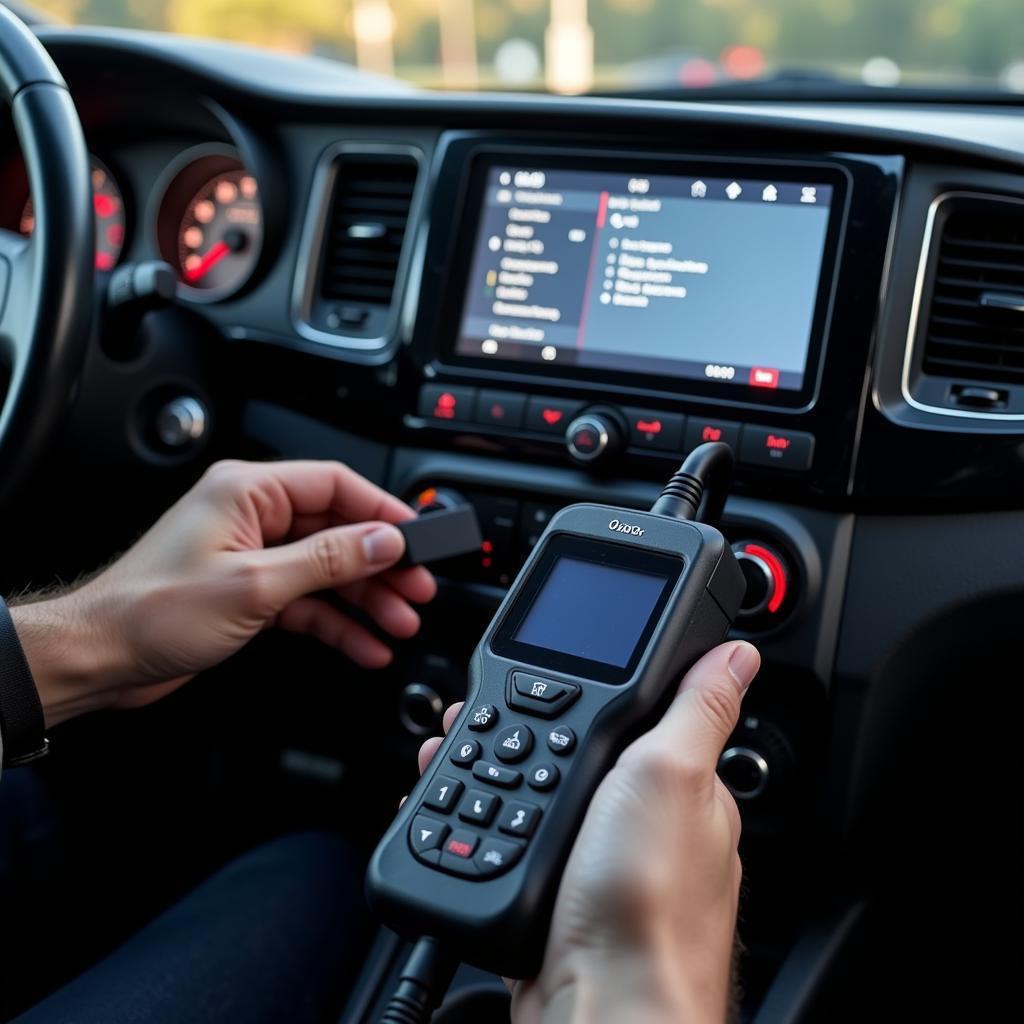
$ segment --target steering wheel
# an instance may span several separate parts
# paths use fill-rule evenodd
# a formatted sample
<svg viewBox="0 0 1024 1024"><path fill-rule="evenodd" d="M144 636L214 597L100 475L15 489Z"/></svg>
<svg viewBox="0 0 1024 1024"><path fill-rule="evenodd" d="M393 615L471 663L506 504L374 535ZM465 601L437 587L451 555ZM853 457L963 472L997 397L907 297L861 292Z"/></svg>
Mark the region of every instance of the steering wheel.
<svg viewBox="0 0 1024 1024"><path fill-rule="evenodd" d="M26 25L5 7L0 5L0 91L11 107L15 130L26 165L35 217L34 233L27 239L13 231L0 229L0 358L7 370L7 388L0 415L0 499L9 498L28 470L37 465L67 408L89 344L94 296L94 236L89 157L80 121L63 78L42 45Z"/></svg>

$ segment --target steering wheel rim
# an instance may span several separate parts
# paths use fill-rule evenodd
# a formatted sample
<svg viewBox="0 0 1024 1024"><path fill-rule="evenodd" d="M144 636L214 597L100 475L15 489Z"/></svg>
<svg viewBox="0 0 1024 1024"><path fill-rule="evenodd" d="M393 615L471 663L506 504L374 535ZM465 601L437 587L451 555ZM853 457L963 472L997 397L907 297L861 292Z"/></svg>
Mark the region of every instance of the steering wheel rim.
<svg viewBox="0 0 1024 1024"><path fill-rule="evenodd" d="M35 228L28 239L13 231L0 229L0 351L10 378L0 414L0 504L9 498L32 468L37 466L63 417L80 374L89 343L94 295L94 253L93 212L89 157L80 120L62 76L38 39L20 19L0 4L0 96L10 104L16 133L26 166L35 215Z"/></svg>

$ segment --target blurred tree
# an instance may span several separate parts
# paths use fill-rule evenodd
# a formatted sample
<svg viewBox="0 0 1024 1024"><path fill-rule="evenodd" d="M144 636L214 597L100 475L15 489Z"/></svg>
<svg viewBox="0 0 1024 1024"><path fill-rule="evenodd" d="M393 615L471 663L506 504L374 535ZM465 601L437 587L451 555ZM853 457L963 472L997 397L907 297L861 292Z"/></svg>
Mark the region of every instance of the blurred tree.
<svg viewBox="0 0 1024 1024"><path fill-rule="evenodd" d="M166 25L172 31L188 35L209 36L247 42L295 52L311 52L319 42L340 44L350 36L351 4L342 0L261 0L171 0L166 5Z"/></svg>
<svg viewBox="0 0 1024 1024"><path fill-rule="evenodd" d="M594 31L598 73L613 74L627 63L691 54L717 60L724 47L745 43L764 51L769 69L809 67L845 75L857 73L865 60L878 55L893 59L911 77L940 79L952 75L996 76L1009 62L1024 60L1024 8L1021 0L589 0L588 18ZM77 22L143 27L225 37L272 46L343 56L352 53L352 0L33 0L40 9ZM510 37L525 38L542 48L550 0L464 0L473 4L478 60L487 69L499 44ZM441 0L392 0L397 66L438 81L439 39L438 22Z"/></svg>

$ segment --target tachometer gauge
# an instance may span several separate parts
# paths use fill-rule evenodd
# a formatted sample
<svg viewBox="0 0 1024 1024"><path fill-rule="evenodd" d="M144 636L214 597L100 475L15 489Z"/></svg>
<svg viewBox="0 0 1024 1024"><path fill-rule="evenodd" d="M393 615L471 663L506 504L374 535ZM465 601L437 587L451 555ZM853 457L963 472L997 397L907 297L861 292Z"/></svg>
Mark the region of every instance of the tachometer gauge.
<svg viewBox="0 0 1024 1024"><path fill-rule="evenodd" d="M123 196L112 174L97 158L91 156L91 174L95 219L95 265L97 270L110 271L115 267L121 255L125 240L126 220ZM24 205L19 222L19 232L27 237L34 231L35 221L33 203L29 196Z"/></svg>
<svg viewBox="0 0 1024 1024"><path fill-rule="evenodd" d="M263 242L264 224L257 179L232 152L212 147L203 147L183 155L183 162L172 176L160 203L157 222L158 243L162 257L174 267L178 276L180 294L194 301L216 301L234 294L248 282L258 264Z"/></svg>

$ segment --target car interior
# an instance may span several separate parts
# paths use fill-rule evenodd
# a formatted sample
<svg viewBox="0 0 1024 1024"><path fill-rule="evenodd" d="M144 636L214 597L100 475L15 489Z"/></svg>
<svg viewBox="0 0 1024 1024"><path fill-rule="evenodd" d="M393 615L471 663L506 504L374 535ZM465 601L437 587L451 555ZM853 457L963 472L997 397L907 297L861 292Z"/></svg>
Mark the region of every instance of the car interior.
<svg viewBox="0 0 1024 1024"><path fill-rule="evenodd" d="M1 1010L11 1016L87 966L232 856L271 836L310 826L339 830L369 857L416 778L416 750L465 691L469 656L552 515L579 501L646 511L687 452L704 441L732 446L737 470L721 523L748 585L731 635L755 642L764 664L718 767L743 815L738 1019L755 1024L949 1019L1020 1020L1020 652L1015 648L1024 600L1024 139L1019 98L788 93L674 98L435 92L381 79L327 60L163 33L19 23L0 19L0 74L8 103L0 136L0 320L7 388L0 425L4 594L73 581L111 562L217 459L338 459L424 512L474 506L481 549L434 565L440 588L415 639L398 643L389 669L365 672L312 640L266 631L240 654L155 707L87 716L56 729L39 772L59 811L62 890L45 892L38 932L3 938L21 981ZM337 966L348 993L339 1021L377 1021L410 943L367 917L362 959ZM498 976L461 967L435 1021L507 1022L509 994Z"/></svg>

